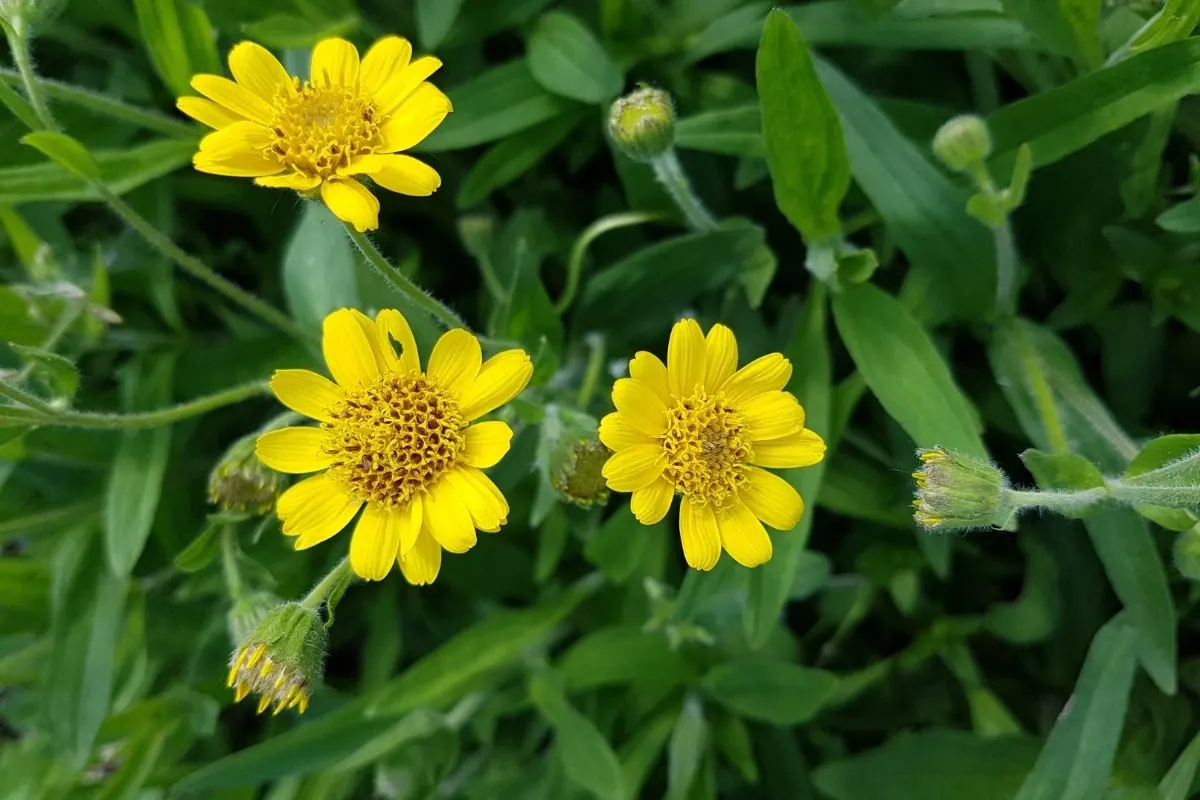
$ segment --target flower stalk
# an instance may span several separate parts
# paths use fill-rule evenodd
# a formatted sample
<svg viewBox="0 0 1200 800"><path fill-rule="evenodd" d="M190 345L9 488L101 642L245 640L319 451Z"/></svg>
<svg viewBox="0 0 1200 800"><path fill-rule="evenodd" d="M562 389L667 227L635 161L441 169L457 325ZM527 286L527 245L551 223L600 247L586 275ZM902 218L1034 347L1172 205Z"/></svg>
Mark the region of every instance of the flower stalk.
<svg viewBox="0 0 1200 800"><path fill-rule="evenodd" d="M448 329L455 328L468 328L460 316L446 305L439 301L390 264L368 236L358 231L351 224L344 224L348 236L364 257L368 265L385 281L414 306L428 314Z"/></svg>

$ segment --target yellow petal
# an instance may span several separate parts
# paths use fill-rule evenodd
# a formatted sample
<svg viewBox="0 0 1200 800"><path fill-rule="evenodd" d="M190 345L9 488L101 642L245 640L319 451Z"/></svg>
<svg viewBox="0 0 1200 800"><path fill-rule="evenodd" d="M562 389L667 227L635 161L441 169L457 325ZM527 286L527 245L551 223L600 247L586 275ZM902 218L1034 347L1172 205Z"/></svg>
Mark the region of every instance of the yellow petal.
<svg viewBox="0 0 1200 800"><path fill-rule="evenodd" d="M702 384L705 378L706 360L706 347L704 335L698 323L693 319L684 319L675 323L672 329L668 346L667 369L672 395L677 398L685 398L691 395L697 386Z"/></svg>
<svg viewBox="0 0 1200 800"><path fill-rule="evenodd" d="M196 170L204 173L232 177L260 178L278 173L283 169L282 165L272 159L255 154L248 153L227 156L221 159L215 159L202 152L197 152L193 157L193 165Z"/></svg>
<svg viewBox="0 0 1200 800"><path fill-rule="evenodd" d="M376 324L383 347L384 358L383 369L406 373L420 372L419 353L413 333L405 317L397 309L383 309L377 314Z"/></svg>
<svg viewBox="0 0 1200 800"><path fill-rule="evenodd" d="M742 566L753 568L770 561L773 551L772 542L763 526L751 511L742 503L735 503L717 514L717 520L722 546Z"/></svg>
<svg viewBox="0 0 1200 800"><path fill-rule="evenodd" d="M653 444L655 440L635 427L619 412L613 412L602 418L600 422L598 434L600 441L611 450L616 451L638 445Z"/></svg>
<svg viewBox="0 0 1200 800"><path fill-rule="evenodd" d="M380 373L370 341L353 312L343 308L330 313L323 322L322 348L329 371L339 386L346 390L355 390L377 379Z"/></svg>
<svg viewBox="0 0 1200 800"><path fill-rule="evenodd" d="M350 497L336 484L325 476L317 476L298 484L281 496L277 504L277 512L283 524L282 531L285 535L299 537L294 549L305 549L326 540L344 528L350 521L362 505L361 501ZM295 498L287 496L301 486L306 486L302 496Z"/></svg>
<svg viewBox="0 0 1200 800"><path fill-rule="evenodd" d="M228 60L231 73L239 84L263 100L271 102L280 91L294 92L292 78L274 55L260 45L249 41L242 41L235 45L229 53Z"/></svg>
<svg viewBox="0 0 1200 800"><path fill-rule="evenodd" d="M401 70L390 74L384 82L373 94L380 114L391 114L403 102L410 97L420 85L443 65L436 57L426 56L413 61Z"/></svg>
<svg viewBox="0 0 1200 800"><path fill-rule="evenodd" d="M359 72L359 55L356 48L349 42L341 38L331 37L318 42L312 52L310 66L310 79L314 85L355 87Z"/></svg>
<svg viewBox="0 0 1200 800"><path fill-rule="evenodd" d="M442 554L442 549L427 531L422 531L413 547L403 556L398 559L401 571L405 578L410 584L418 586L433 584L440 570Z"/></svg>
<svg viewBox="0 0 1200 800"><path fill-rule="evenodd" d="M525 389L533 373L532 361L524 350L512 349L496 354L485 362L472 382L464 390L460 404L460 411L469 422L509 402Z"/></svg>
<svg viewBox="0 0 1200 800"><path fill-rule="evenodd" d="M450 330L443 334L436 343L431 353L428 366L428 376L454 398L461 398L464 392L479 373L482 362L482 353L478 339L467 330L459 328Z"/></svg>
<svg viewBox="0 0 1200 800"><path fill-rule="evenodd" d="M423 83L408 97L381 127L382 146L379 152L392 153L409 149L423 140L439 126L451 109L450 100L438 89L430 83Z"/></svg>
<svg viewBox="0 0 1200 800"><path fill-rule="evenodd" d="M192 96L179 97L175 106L182 112L193 119L209 127L216 129L244 120L244 118L230 110L210 100Z"/></svg>
<svg viewBox="0 0 1200 800"><path fill-rule="evenodd" d="M486 475L477 469L469 467L458 467L448 472L443 480L448 481L456 494L465 506L475 527L481 531L495 533L507 522L509 506L502 493Z"/></svg>
<svg viewBox="0 0 1200 800"><path fill-rule="evenodd" d="M739 498L757 518L778 531L790 531L799 523L804 510L804 503L796 489L783 478L765 470L755 467L748 467L746 473L749 482L739 491Z"/></svg>
<svg viewBox="0 0 1200 800"><path fill-rule="evenodd" d="M380 334L379 329L375 321L357 309L349 309L350 313L359 325L370 348L372 357L380 373L387 371L387 354L384 349L384 341Z"/></svg>
<svg viewBox="0 0 1200 800"><path fill-rule="evenodd" d="M465 462L471 466L483 469L492 467L500 461L509 450L513 432L506 422L496 420L476 423L465 430Z"/></svg>
<svg viewBox="0 0 1200 800"><path fill-rule="evenodd" d="M786 386L792 374L792 365L781 353L773 353L761 357L744 366L733 375L722 389L731 404L737 404L763 393L780 390Z"/></svg>
<svg viewBox="0 0 1200 800"><path fill-rule="evenodd" d="M300 192L308 192L318 187L321 182L320 176L311 176L293 172L255 178L255 184L268 188L275 188L288 189Z"/></svg>
<svg viewBox="0 0 1200 800"><path fill-rule="evenodd" d="M674 486L665 479L660 478L649 485L632 493L631 502L631 509L636 519L644 525L653 525L661 521L669 510L674 497Z"/></svg>
<svg viewBox="0 0 1200 800"><path fill-rule="evenodd" d="M327 433L319 428L309 427L290 427L264 433L256 439L256 454L263 464L277 471L292 474L310 473L327 468L333 463L334 457L322 449Z"/></svg>
<svg viewBox="0 0 1200 800"><path fill-rule="evenodd" d="M630 376L650 387L666 406L670 406L672 401L668 376L666 365L655 355L646 351L638 351L630 362L629 367Z"/></svg>
<svg viewBox="0 0 1200 800"><path fill-rule="evenodd" d="M401 73L409 63L412 53L412 46L406 39L396 36L387 36L374 43L363 57L359 73L359 87L364 94L376 96L387 82ZM378 97L375 104L379 106Z"/></svg>
<svg viewBox="0 0 1200 800"><path fill-rule="evenodd" d="M712 394L720 390L726 381L733 375L737 368L738 350L736 339L731 329L724 325L715 324L710 329L706 337L706 365L704 382L707 392Z"/></svg>
<svg viewBox="0 0 1200 800"><path fill-rule="evenodd" d="M810 466L819 463L824 457L826 446L821 437L814 432L806 429L788 436L767 441L756 442L753 447L752 463L763 467L780 468L794 468Z"/></svg>
<svg viewBox="0 0 1200 800"><path fill-rule="evenodd" d="M749 438L752 442L779 438L799 432L803 427L805 419L803 410L794 396L786 392L777 390L757 395L741 404L739 410Z"/></svg>
<svg viewBox="0 0 1200 800"><path fill-rule="evenodd" d="M262 155L262 151L270 147L272 139L268 130L260 124L245 120L241 120L205 135L199 143L199 151L208 157L217 159L249 153Z"/></svg>
<svg viewBox="0 0 1200 800"><path fill-rule="evenodd" d="M285 521L296 514L305 506L309 504L322 502L332 496L339 498L345 497L344 493L326 474L322 474L300 480L282 493L276 502L276 512L280 519Z"/></svg>
<svg viewBox="0 0 1200 800"><path fill-rule="evenodd" d="M371 192L357 180L349 179L327 180L321 184L321 193L322 199L333 214L339 219L352 225L360 233L377 229L378 223L379 202Z"/></svg>
<svg viewBox="0 0 1200 800"><path fill-rule="evenodd" d="M393 511L396 516L395 523L400 531L398 550L396 554L397 559L409 553L415 545L421 532L423 521L423 499L419 495L413 497L407 506Z"/></svg>
<svg viewBox="0 0 1200 800"><path fill-rule="evenodd" d="M354 572L364 580L381 580L386 577L395 563L399 546L401 527L398 523L399 512L392 511L371 502L365 509L354 530L349 550L349 560Z"/></svg>
<svg viewBox="0 0 1200 800"><path fill-rule="evenodd" d="M694 569L708 571L714 568L720 558L721 550L721 538L714 513L710 505L701 505L685 499L680 506L680 531L685 560Z"/></svg>
<svg viewBox="0 0 1200 800"><path fill-rule="evenodd" d="M612 399L614 405L628 423L644 433L653 436L660 436L665 433L667 421L666 408L659 396L647 385L638 380L630 378L617 380L613 386Z"/></svg>
<svg viewBox="0 0 1200 800"><path fill-rule="evenodd" d="M436 484L426 493L423 503L423 528L446 550L453 553L464 553L471 549L477 542L476 532L470 515L463 501L457 494L451 484L443 480Z"/></svg>
<svg viewBox="0 0 1200 800"><path fill-rule="evenodd" d="M313 419L326 422L332 420L327 411L345 397L344 392L335 384L323 376L305 369L283 369L275 371L270 380L270 388L280 402L290 409Z"/></svg>
<svg viewBox="0 0 1200 800"><path fill-rule="evenodd" d="M419 160L408 155L394 154L357 156L346 168L339 168L338 174L344 176L360 174L368 174L376 185L393 192L410 196L429 196L441 186L440 175L431 167Z"/></svg>
<svg viewBox="0 0 1200 800"><path fill-rule="evenodd" d="M602 474L609 488L621 492L632 492L647 487L658 479L665 467L665 459L661 447L656 444L632 446L617 452L606 461L602 469Z"/></svg>
<svg viewBox="0 0 1200 800"><path fill-rule="evenodd" d="M191 85L196 91L242 118L253 121L265 126L270 124L274 115L271 104L256 95L246 88L222 76L203 74L198 74L192 78Z"/></svg>

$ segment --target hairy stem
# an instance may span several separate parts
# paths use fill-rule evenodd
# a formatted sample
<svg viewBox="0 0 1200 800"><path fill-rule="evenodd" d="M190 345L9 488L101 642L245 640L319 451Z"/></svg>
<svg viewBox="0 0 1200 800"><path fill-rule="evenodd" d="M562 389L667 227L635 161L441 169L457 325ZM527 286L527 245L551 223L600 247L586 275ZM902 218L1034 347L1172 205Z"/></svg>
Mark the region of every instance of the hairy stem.
<svg viewBox="0 0 1200 800"><path fill-rule="evenodd" d="M27 418L29 424L50 427L71 427L95 429L123 429L150 428L174 423L212 410L266 394L268 390L265 381L254 381L159 410L127 414L112 414L93 412L70 411L60 412L47 405L42 415ZM0 384L5 394L12 396L10 387Z"/></svg>
<svg viewBox="0 0 1200 800"><path fill-rule="evenodd" d="M13 59L21 78L27 98L43 129L53 131L60 130L46 103L36 79L29 45L30 37L18 17L11 26L4 26Z"/></svg>
<svg viewBox="0 0 1200 800"><path fill-rule="evenodd" d="M650 162L655 174L687 219L689 226L698 231L710 231L716 227L716 221L693 190L689 180L673 148L653 158Z"/></svg>
<svg viewBox="0 0 1200 800"><path fill-rule="evenodd" d="M463 320L453 310L430 295L397 269L391 265L374 244L366 235L357 231L351 225L346 225L346 230L349 237L363 255L370 267L413 305L432 316L447 328L467 327Z"/></svg>

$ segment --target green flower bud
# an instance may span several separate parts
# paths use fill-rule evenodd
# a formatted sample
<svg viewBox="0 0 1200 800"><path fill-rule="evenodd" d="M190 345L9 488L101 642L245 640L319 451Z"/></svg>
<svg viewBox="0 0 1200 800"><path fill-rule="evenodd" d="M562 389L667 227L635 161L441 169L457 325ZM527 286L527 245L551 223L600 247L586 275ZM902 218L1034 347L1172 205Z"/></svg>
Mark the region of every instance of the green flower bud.
<svg viewBox="0 0 1200 800"><path fill-rule="evenodd" d="M674 109L670 94L658 89L645 86L619 99L612 105L609 120L609 132L613 140L624 154L637 161L647 162L672 148L674 141Z"/></svg>
<svg viewBox="0 0 1200 800"><path fill-rule="evenodd" d="M1006 477L994 464L937 447L918 451L922 469L912 474L918 488L913 503L915 508L914 519L922 527L932 530L968 529L1004 525L1013 513L1013 503L1008 497L1008 483Z"/></svg>
<svg viewBox="0 0 1200 800"><path fill-rule="evenodd" d="M65 8L66 0L0 0L0 19L11 28L19 36L27 35L52 21Z"/></svg>
<svg viewBox="0 0 1200 800"><path fill-rule="evenodd" d="M208 501L227 511L248 512L263 514L271 509L282 488L282 477L262 464L255 453L255 440L259 434L249 434L233 443L210 473L208 485Z"/></svg>
<svg viewBox="0 0 1200 800"><path fill-rule="evenodd" d="M986 123L982 118L972 115L963 115L951 119L940 128L933 139L933 151L936 157L949 168L957 172L961 172L987 159L992 150L992 141Z"/></svg>
<svg viewBox="0 0 1200 800"><path fill-rule="evenodd" d="M1200 581L1200 524L1177 535L1173 548L1174 562L1177 570L1186 578L1193 581Z"/></svg>
<svg viewBox="0 0 1200 800"><path fill-rule="evenodd" d="M236 644L241 643L251 636L262 620L277 606L282 602L279 598L269 592L252 592L237 599L227 615L227 622L231 640Z"/></svg>
<svg viewBox="0 0 1200 800"><path fill-rule="evenodd" d="M598 422L590 415L552 403L547 405L541 425L538 461L552 487L566 501L583 508L607 501L609 494L601 469L613 453L597 439Z"/></svg>
<svg viewBox="0 0 1200 800"><path fill-rule="evenodd" d="M312 687L321 679L327 644L327 633L319 612L297 602L278 604L258 624L231 656L227 685L235 690L235 700L239 702L251 693L259 695L257 714L274 705L274 715L286 708L296 707L301 714L308 708Z"/></svg>

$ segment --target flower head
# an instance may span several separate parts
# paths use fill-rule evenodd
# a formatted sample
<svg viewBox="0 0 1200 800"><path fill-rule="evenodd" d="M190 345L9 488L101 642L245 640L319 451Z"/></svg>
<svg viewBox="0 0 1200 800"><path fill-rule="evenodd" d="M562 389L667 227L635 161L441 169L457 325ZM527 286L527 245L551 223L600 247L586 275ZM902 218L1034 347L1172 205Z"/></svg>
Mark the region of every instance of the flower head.
<svg viewBox="0 0 1200 800"><path fill-rule="evenodd" d="M261 463L255 453L255 435L251 434L243 437L233 443L210 473L208 485L208 501L227 511L265 513L274 502L282 486L282 482L278 473L268 469Z"/></svg>
<svg viewBox="0 0 1200 800"><path fill-rule="evenodd" d="M939 447L917 451L922 467L912 475L918 489L913 501L915 522L927 529L948 530L987 527L1004 524L1013 511L1012 503L1006 499L1008 484L1005 475L993 464Z"/></svg>
<svg viewBox="0 0 1200 800"><path fill-rule="evenodd" d="M348 551L352 568L363 580L382 580L396 561L410 584L432 584L440 569L442 549L461 554L476 544L476 529L494 533L507 521L507 500L482 470L493 466L507 453L513 432L504 421L476 421L521 393L532 375L532 362L523 349L506 350L483 362L479 340L463 328L445 332L432 350L426 371L422 373L414 336L400 312L386 308L373 320L355 310L339 309L325 318L323 328L323 353L334 382L307 370L278 370L271 379L271 389L284 405L321 423L318 427L290 427L260 435L256 452L263 463L284 473L322 473L298 482L279 497L276 506L284 534L296 537L296 550L311 547L337 534L362 510Z"/></svg>
<svg viewBox="0 0 1200 800"><path fill-rule="evenodd" d="M626 155L637 161L648 161L673 147L675 114L670 94L646 85L614 102L610 110L609 131L613 140Z"/></svg>
<svg viewBox="0 0 1200 800"><path fill-rule="evenodd" d="M600 421L599 439L615 452L602 471L611 490L632 493L631 509L642 524L655 524L665 516L676 494L681 495L679 526L685 558L695 569L710 570L715 566L723 549L743 566L755 567L771 559L772 545L763 523L783 532L793 529L803 513L803 500L788 482L763 468L805 467L822 461L826 445L818 434L804 428L805 414L794 396L783 390L793 372L790 362L779 353L764 356L737 370L737 342L729 327L714 324L706 336L694 319L678 321L671 332L666 365L650 352L638 352L629 365L631 377L616 381L611 398L617 410Z"/></svg>
<svg viewBox="0 0 1200 800"><path fill-rule="evenodd" d="M301 714L308 708L312 686L321 678L328 634L318 612L299 603L279 604L266 615L231 657L227 686L235 689L235 700L239 702L250 693L259 695L257 714L274 705L274 715L287 708L297 707Z"/></svg>
<svg viewBox="0 0 1200 800"><path fill-rule="evenodd" d="M963 115L951 119L937 131L932 144L934 155L949 168L957 172L963 171L986 160L991 155L992 145L990 133L986 123L982 118L972 115Z"/></svg>
<svg viewBox="0 0 1200 800"><path fill-rule="evenodd" d="M427 137L451 110L450 100L427 79L442 65L435 57L413 59L409 41L391 35L376 42L361 60L355 46L339 37L319 41L312 52L308 81L291 76L270 52L249 40L236 44L229 53L228 64L235 81L216 75L195 75L191 86L204 97L180 97L177 108L215 131L204 138L192 162L199 171L220 175L254 178L259 186L292 189L306 195L318 193L334 214L361 232L378 228L378 201L356 176L366 175L381 188L407 195L428 196L440 186L440 177L430 166L402 153Z"/></svg>
<svg viewBox="0 0 1200 800"><path fill-rule="evenodd" d="M587 508L607 501L609 494L602 471L604 465L613 453L595 437L579 438L563 450L563 456L550 475L552 487L567 501L582 508Z"/></svg>

